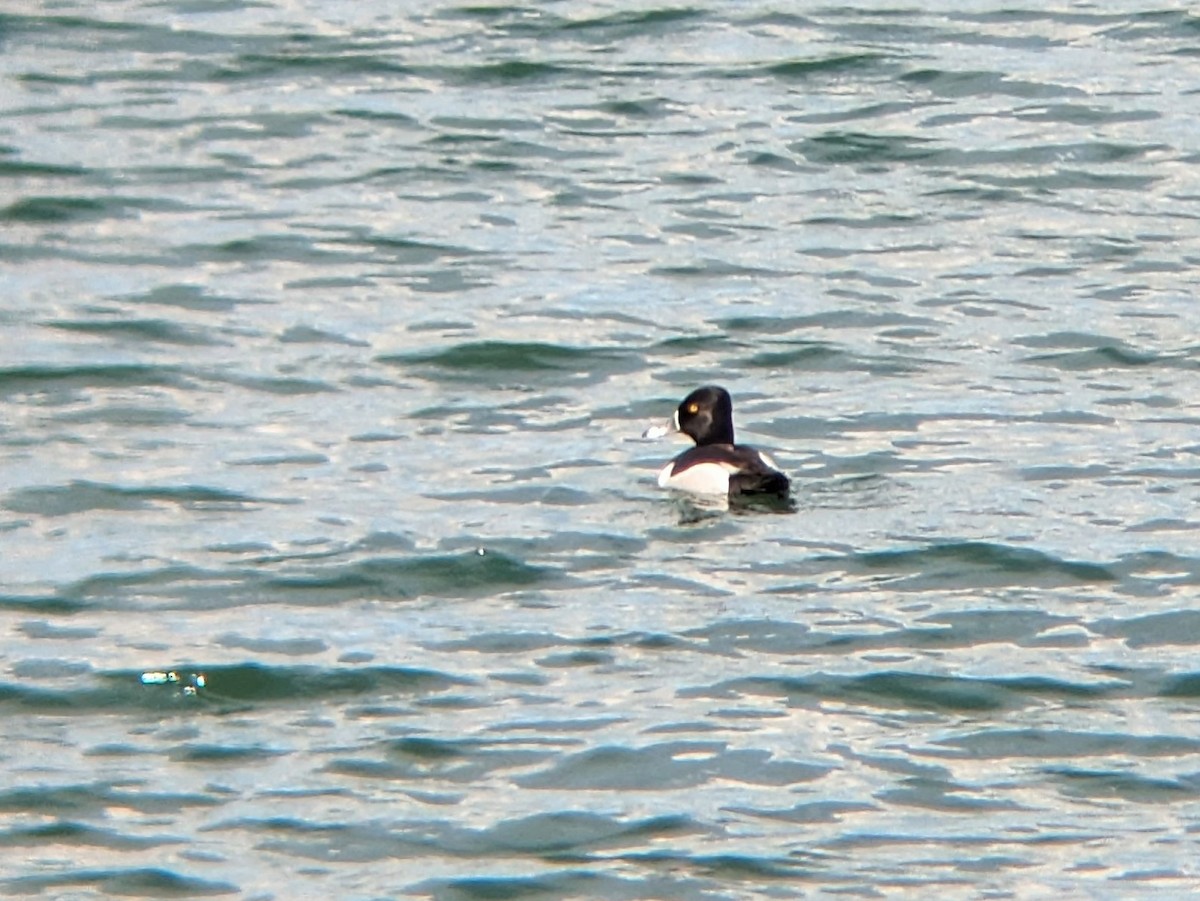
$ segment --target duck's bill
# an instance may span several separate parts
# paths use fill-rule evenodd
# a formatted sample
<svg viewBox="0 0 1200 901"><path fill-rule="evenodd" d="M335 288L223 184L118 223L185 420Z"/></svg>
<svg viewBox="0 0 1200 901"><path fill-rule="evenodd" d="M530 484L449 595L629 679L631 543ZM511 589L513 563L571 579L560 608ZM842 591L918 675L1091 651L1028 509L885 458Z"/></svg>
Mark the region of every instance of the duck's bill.
<svg viewBox="0 0 1200 901"><path fill-rule="evenodd" d="M678 410L672 418L664 422L650 427L643 432L642 437L645 439L658 439L670 434L680 432L678 417Z"/></svg>

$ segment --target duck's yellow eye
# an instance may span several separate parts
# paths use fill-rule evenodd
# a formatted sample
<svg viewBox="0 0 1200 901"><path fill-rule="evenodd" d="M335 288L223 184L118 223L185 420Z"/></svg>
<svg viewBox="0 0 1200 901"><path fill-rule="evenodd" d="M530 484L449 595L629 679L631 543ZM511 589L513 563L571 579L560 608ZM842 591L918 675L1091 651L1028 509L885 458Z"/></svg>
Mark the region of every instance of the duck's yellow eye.
<svg viewBox="0 0 1200 901"><path fill-rule="evenodd" d="M693 403L688 406L687 410L690 414L694 414L698 413L699 409L699 405L697 403Z"/></svg>

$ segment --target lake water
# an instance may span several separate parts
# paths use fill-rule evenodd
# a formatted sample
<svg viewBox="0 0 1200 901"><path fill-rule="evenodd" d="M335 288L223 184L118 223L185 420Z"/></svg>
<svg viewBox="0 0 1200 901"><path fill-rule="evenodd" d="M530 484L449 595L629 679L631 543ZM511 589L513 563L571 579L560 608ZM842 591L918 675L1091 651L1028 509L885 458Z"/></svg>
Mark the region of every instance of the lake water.
<svg viewBox="0 0 1200 901"><path fill-rule="evenodd" d="M34 2L0 15L0 708L0 894L36 898L438 899L1179 898L1200 893L1200 401L1200 21L1184 4L939 2L919 5L716 3L655 7L583 0L524 5L115 0L104 4ZM741 439L767 448L796 481L796 512L696 511L663 495L654 474L681 447L639 438L692 388L710 382L732 390Z"/></svg>

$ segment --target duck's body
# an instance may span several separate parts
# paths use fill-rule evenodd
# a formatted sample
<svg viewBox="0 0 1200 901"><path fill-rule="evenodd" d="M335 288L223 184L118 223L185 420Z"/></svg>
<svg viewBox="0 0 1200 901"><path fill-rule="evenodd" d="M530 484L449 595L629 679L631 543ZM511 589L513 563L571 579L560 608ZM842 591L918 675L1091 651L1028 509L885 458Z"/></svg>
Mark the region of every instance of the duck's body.
<svg viewBox="0 0 1200 901"><path fill-rule="evenodd" d="M696 441L696 446L679 455L660 471L657 481L660 487L701 495L717 495L733 498L757 495L786 498L790 489L790 481L769 456L753 447L735 444L732 417L732 403L728 392L717 386L707 386L694 390L680 404L671 423L664 431L679 431Z"/></svg>
<svg viewBox="0 0 1200 901"><path fill-rule="evenodd" d="M731 498L756 494L786 495L790 487L789 478L779 471L770 457L751 447L721 444L695 447L679 455L660 471L658 481L660 487L697 494L724 494Z"/></svg>

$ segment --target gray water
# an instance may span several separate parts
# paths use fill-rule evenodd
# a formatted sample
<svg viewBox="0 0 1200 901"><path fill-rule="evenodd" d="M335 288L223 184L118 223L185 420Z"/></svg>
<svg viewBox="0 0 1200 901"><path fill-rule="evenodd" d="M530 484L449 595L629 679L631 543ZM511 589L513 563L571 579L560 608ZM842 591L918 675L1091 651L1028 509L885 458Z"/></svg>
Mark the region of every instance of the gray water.
<svg viewBox="0 0 1200 901"><path fill-rule="evenodd" d="M0 17L0 713L0 894L35 898L453 899L1030 898L1186 897L1200 891L1200 613L1197 263L1200 257L1200 21L1182 4L701 4L655 7L576 0L528 6L119 0L30 4ZM796 512L694 510L663 495L653 477L679 446L638 437L705 382L732 390L741 439L767 448L796 481Z"/></svg>

